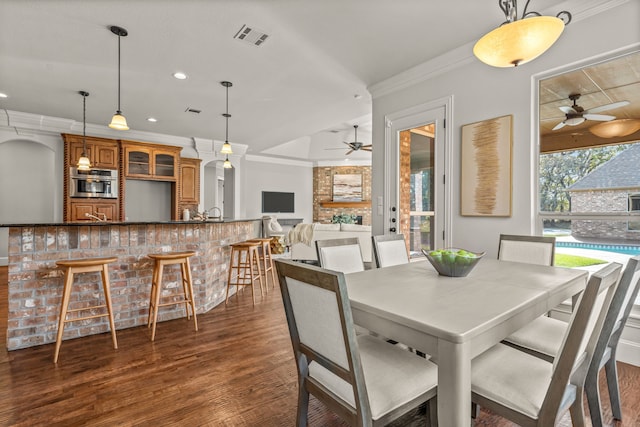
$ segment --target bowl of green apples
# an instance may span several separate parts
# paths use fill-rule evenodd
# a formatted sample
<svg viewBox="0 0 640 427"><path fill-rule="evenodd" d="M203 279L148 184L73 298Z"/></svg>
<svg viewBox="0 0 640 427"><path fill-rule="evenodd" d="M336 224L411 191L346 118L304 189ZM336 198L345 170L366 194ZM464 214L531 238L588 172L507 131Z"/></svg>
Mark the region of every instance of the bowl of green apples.
<svg viewBox="0 0 640 427"><path fill-rule="evenodd" d="M461 249L450 248L430 251L421 250L422 252L440 275L451 277L466 277L484 255L486 252L477 253Z"/></svg>

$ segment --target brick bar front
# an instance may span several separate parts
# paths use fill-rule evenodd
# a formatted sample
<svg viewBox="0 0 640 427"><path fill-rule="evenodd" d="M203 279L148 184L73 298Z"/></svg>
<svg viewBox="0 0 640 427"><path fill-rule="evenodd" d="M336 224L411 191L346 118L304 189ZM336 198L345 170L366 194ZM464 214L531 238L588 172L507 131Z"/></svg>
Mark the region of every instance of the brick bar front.
<svg viewBox="0 0 640 427"><path fill-rule="evenodd" d="M197 253L190 259L197 313L205 313L225 300L228 265L229 245L257 236L255 224L250 220L213 223L166 223L73 225L69 224L38 226L13 226L9 227L8 314L7 349L12 350L55 342L63 284L63 271L56 266L56 260L114 256L118 258L117 262L109 264L110 282L116 329L123 329L147 324L153 261L146 255L150 253L191 250ZM76 276L72 293L70 308L89 307L105 303L99 273L85 273ZM106 317L71 322L65 326L64 339L68 339L108 332L108 321ZM169 296L181 286L179 265L165 267L163 278L163 295ZM183 303L161 308L158 321L164 321L185 316Z"/></svg>

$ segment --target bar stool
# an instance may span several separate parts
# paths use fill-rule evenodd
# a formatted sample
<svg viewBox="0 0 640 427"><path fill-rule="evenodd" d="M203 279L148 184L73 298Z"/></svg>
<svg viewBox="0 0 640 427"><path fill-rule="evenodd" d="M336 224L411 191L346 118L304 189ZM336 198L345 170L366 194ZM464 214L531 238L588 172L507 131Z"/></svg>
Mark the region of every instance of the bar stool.
<svg viewBox="0 0 640 427"><path fill-rule="evenodd" d="M155 341L155 336L158 312L159 307L184 303L187 320L193 316L195 331L198 331L191 272L189 258L196 253L192 251L184 252L170 252L151 254L146 255L155 261L150 298L148 320L148 328L152 327L151 341ZM160 302L160 296L162 292L162 282L164 266L179 264L181 272L182 292L172 296L182 296L180 300L173 300L166 302Z"/></svg>
<svg viewBox="0 0 640 427"><path fill-rule="evenodd" d="M272 287L275 287L276 283L276 279L275 270L272 257L271 248L271 238L257 238L248 240L250 242L257 242L261 244L259 260L262 262L262 272L264 276L265 284L265 289L268 294L268 272L271 271Z"/></svg>
<svg viewBox="0 0 640 427"><path fill-rule="evenodd" d="M108 264L117 261L117 257L105 257L103 258L96 258L61 260L55 262L57 266L64 268L64 282L63 295L61 303L60 312L54 357L54 363L57 363L63 335L65 323L101 317L108 317L114 349L118 349L110 291L110 287L108 269ZM74 309L68 309L75 274L86 273L99 271L101 275L104 294L106 304L102 304L89 307L85 307ZM67 319L67 314L82 311L99 309L106 308L108 313L96 314L91 314L84 316Z"/></svg>
<svg viewBox="0 0 640 427"><path fill-rule="evenodd" d="M255 305L254 283L259 280L261 292L263 292L262 288L263 284L261 276L262 276L260 265L258 248L262 245L260 242L243 241L239 243L231 244L231 251L225 304L228 303L230 287L236 285L236 295L240 287L251 286L253 304ZM234 269L236 273L235 277L236 281L232 281ZM257 269L258 274L255 277L255 269Z"/></svg>

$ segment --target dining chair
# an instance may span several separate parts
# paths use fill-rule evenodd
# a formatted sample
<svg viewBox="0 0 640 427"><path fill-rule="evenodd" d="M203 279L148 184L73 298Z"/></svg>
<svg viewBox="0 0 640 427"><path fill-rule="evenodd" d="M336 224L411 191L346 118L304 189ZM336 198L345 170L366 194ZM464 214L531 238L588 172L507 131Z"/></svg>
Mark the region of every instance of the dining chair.
<svg viewBox="0 0 640 427"><path fill-rule="evenodd" d="M346 238L319 240L316 241L316 247L318 259L320 267L345 273L364 271L364 264L360 247L357 236L352 238Z"/></svg>
<svg viewBox="0 0 640 427"><path fill-rule="evenodd" d="M433 424L437 423L436 412L437 367L434 363L368 335L356 335L346 285L344 273L326 270L315 266L284 260L276 260L276 267L297 368L298 388L297 426L307 426L309 394L314 396L351 425L366 426L384 425L428 401L427 410Z"/></svg>
<svg viewBox="0 0 640 427"><path fill-rule="evenodd" d="M640 288L640 255L629 259L616 290L608 310L603 313L602 328L598 336L593 338L595 342L594 353L586 374L585 389L592 422L593 426L602 426L602 417L598 379L599 372L604 366L613 416L615 420L622 418L616 361L616 353L619 340ZM546 317L540 317L506 339L504 343L513 347L549 361L553 361L557 354L561 344L562 337L567 328L567 323L558 319Z"/></svg>
<svg viewBox="0 0 640 427"><path fill-rule="evenodd" d="M386 235L382 235L372 236L374 256L377 268L379 268L408 263L409 262L409 258L405 239L403 234L388 234Z"/></svg>
<svg viewBox="0 0 640 427"><path fill-rule="evenodd" d="M583 404L582 399L586 371L594 352L594 343L586 329L594 315L599 319L593 325L596 334L603 327L595 307L597 302L602 297L602 310L607 310L612 300L622 266L616 263L612 263L592 274L585 289L579 296L564 334L556 357L550 362L501 343L476 357L472 362L471 374L472 402L488 409L522 426L546 427L555 425L557 419L569 409L574 426L581 427L585 425Z"/></svg>
<svg viewBox="0 0 640 427"><path fill-rule="evenodd" d="M522 262L531 264L550 265L554 265L555 247L555 237L551 236L508 235L501 233L499 242L498 259L506 261Z"/></svg>

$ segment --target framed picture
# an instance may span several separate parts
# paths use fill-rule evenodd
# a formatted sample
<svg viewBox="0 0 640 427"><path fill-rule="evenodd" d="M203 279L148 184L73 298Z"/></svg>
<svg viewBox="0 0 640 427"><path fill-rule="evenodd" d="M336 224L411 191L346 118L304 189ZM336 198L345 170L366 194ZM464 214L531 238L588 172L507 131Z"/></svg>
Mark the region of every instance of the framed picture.
<svg viewBox="0 0 640 427"><path fill-rule="evenodd" d="M345 202L362 201L362 174L335 174L333 177L333 202Z"/></svg>
<svg viewBox="0 0 640 427"><path fill-rule="evenodd" d="M461 149L461 184L460 215L467 216L510 217L512 212L512 115L508 115L462 126Z"/></svg>

